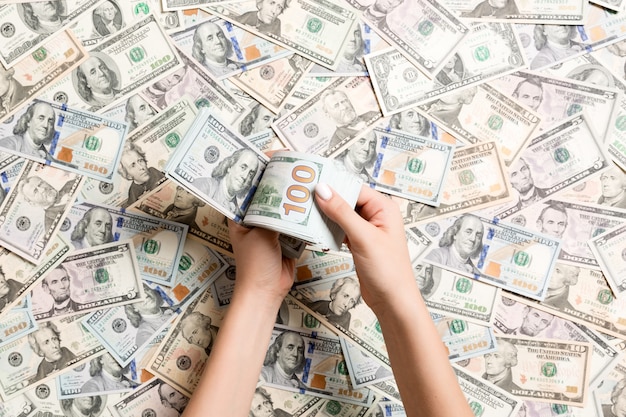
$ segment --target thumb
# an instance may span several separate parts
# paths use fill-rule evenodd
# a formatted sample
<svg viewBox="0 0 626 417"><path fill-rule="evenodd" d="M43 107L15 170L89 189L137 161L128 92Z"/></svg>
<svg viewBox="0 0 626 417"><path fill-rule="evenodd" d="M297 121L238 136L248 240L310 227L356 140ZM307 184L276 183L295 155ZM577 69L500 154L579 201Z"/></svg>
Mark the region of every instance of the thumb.
<svg viewBox="0 0 626 417"><path fill-rule="evenodd" d="M350 207L346 201L328 185L324 183L318 183L315 187L315 194L316 202L321 210L325 214L342 228L348 237L356 234L358 230L363 228L365 220Z"/></svg>

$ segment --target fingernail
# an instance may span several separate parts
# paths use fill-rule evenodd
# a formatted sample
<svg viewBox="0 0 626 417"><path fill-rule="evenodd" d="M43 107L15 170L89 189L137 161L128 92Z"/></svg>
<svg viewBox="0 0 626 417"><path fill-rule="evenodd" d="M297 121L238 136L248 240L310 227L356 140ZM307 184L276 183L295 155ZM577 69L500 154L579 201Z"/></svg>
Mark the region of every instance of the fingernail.
<svg viewBox="0 0 626 417"><path fill-rule="evenodd" d="M323 200L329 200L332 196L332 192L329 186L325 183L318 183L315 187L315 193Z"/></svg>

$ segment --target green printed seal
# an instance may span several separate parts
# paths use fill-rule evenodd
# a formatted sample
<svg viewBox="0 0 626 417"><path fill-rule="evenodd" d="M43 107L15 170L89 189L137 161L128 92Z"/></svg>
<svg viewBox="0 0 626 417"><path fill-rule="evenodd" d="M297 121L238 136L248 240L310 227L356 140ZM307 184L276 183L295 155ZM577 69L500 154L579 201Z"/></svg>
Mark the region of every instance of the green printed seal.
<svg viewBox="0 0 626 417"><path fill-rule="evenodd" d="M547 362L543 364L541 368L541 372L544 376L548 377L552 377L556 375L557 373L557 368L555 363L551 362Z"/></svg>
<svg viewBox="0 0 626 417"><path fill-rule="evenodd" d="M490 116L487 122L488 125L491 130L499 130L502 128L503 124L503 118L498 115L494 115Z"/></svg>
<svg viewBox="0 0 626 417"><path fill-rule="evenodd" d="M467 169L462 171L457 175L461 184L465 185L469 185L473 183L475 179L475 176L472 171L473 170Z"/></svg>
<svg viewBox="0 0 626 417"><path fill-rule="evenodd" d="M145 253L152 255L158 252L160 246L159 242L153 239L149 239L144 243L143 248Z"/></svg>
<svg viewBox="0 0 626 417"><path fill-rule="evenodd" d="M312 33L317 33L321 30L323 26L323 22L320 19L316 18L312 18L310 19L309 19L306 25L307 29Z"/></svg>
<svg viewBox="0 0 626 417"><path fill-rule="evenodd" d="M87 137L86 137L84 141L84 146L87 150L91 151L95 151L101 147L101 141L97 136L91 135Z"/></svg>
<svg viewBox="0 0 626 417"><path fill-rule="evenodd" d="M306 328L316 328L319 326L320 322L313 316L309 314L305 314L305 315L303 319L303 323Z"/></svg>
<svg viewBox="0 0 626 417"><path fill-rule="evenodd" d="M194 103L196 107L197 108L199 109L205 107L210 107L210 103L208 99L204 98L198 98Z"/></svg>
<svg viewBox="0 0 626 417"><path fill-rule="evenodd" d="M435 26L434 25L430 20L427 19L422 21L418 24L418 32L423 36L427 36L431 35L434 30Z"/></svg>
<svg viewBox="0 0 626 417"><path fill-rule="evenodd" d="M421 160L418 158L412 158L408 161L407 165L407 169L412 173L418 174L423 172L425 167L425 163Z"/></svg>
<svg viewBox="0 0 626 417"><path fill-rule="evenodd" d="M146 55L144 49L141 47L135 47L130 50L128 55L132 62L137 63L141 61L145 58Z"/></svg>
<svg viewBox="0 0 626 417"><path fill-rule="evenodd" d="M179 271L186 271L192 266L193 262L193 261L189 255L185 254L181 257L179 264Z"/></svg>
<svg viewBox="0 0 626 417"><path fill-rule="evenodd" d="M486 46L480 46L474 50L474 56L478 61L483 62L490 58L490 52L488 47Z"/></svg>
<svg viewBox="0 0 626 417"><path fill-rule="evenodd" d="M348 369L345 360L342 360L337 366L337 368L338 372L342 375L348 375Z"/></svg>
<svg viewBox="0 0 626 417"><path fill-rule="evenodd" d="M109 274L107 269L105 268L99 268L95 270L94 275L94 279L97 283L101 284L105 283L110 280L109 279Z"/></svg>
<svg viewBox="0 0 626 417"><path fill-rule="evenodd" d="M605 305L611 303L613 300L613 296L610 290L608 289L603 289L598 292L597 297L598 302Z"/></svg>
<svg viewBox="0 0 626 417"><path fill-rule="evenodd" d="M452 333L457 334L464 332L466 329L466 325L465 321L456 319L450 322L449 327L449 328Z"/></svg>
<svg viewBox="0 0 626 417"><path fill-rule="evenodd" d="M615 128L620 131L622 131L626 130L626 116L622 115L617 118L615 122Z"/></svg>
<svg viewBox="0 0 626 417"><path fill-rule="evenodd" d="M558 415L567 414L569 410L568 406L563 404L553 404L552 403L551 408L554 414Z"/></svg>
<svg viewBox="0 0 626 417"><path fill-rule="evenodd" d="M579 104L576 103L569 105L566 112L567 116L571 116L582 111L582 106Z"/></svg>
<svg viewBox="0 0 626 417"><path fill-rule="evenodd" d="M326 405L326 410L327 414L332 415L334 416L339 414L340 413L342 408L340 403L339 402L334 400L330 400Z"/></svg>
<svg viewBox="0 0 626 417"><path fill-rule="evenodd" d="M471 291L473 285L471 281L469 279L465 278L461 277L463 278L458 279L455 285L456 291L460 293L467 293Z"/></svg>
<svg viewBox="0 0 626 417"><path fill-rule="evenodd" d="M483 406L479 403L475 401L471 401L469 404L471 410L475 417L481 417L485 410Z"/></svg>
<svg viewBox="0 0 626 417"><path fill-rule="evenodd" d="M140 2L142 3L138 3L134 8L133 11L135 15L143 14L146 15L150 13L150 10L149 5L144 2Z"/></svg>
<svg viewBox="0 0 626 417"><path fill-rule="evenodd" d="M376 321L375 326L376 331L381 334L382 334L382 331L379 321Z"/></svg>
<svg viewBox="0 0 626 417"><path fill-rule="evenodd" d="M524 267L528 266L530 264L531 256L526 252L522 251L518 251L514 254L513 259L514 263L519 266Z"/></svg>
<svg viewBox="0 0 626 417"><path fill-rule="evenodd" d="M569 160L570 159L570 155L569 151L565 148L564 147L560 147L560 148L555 149L553 157L554 157L555 161L560 162L558 163L563 163Z"/></svg>
<svg viewBox="0 0 626 417"><path fill-rule="evenodd" d="M46 59L48 54L47 50L43 47L41 47L32 52L32 56L35 61L40 62L41 62Z"/></svg>
<svg viewBox="0 0 626 417"><path fill-rule="evenodd" d="M165 140L165 144L170 148L174 148L179 144L181 139L179 134L176 132L171 132L166 135Z"/></svg>

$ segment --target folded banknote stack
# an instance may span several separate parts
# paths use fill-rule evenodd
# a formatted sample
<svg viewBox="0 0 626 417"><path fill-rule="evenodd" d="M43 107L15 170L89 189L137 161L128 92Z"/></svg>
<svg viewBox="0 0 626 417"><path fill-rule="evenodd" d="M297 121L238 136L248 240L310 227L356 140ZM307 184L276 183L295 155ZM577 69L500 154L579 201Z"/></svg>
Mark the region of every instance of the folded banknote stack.
<svg viewBox="0 0 626 417"><path fill-rule="evenodd" d="M622 0L227 0L96 0L0 1L0 416L179 416L198 383L231 299L236 272L227 220L280 229L283 252L298 259L294 285L278 312L270 347L285 338L308 347L289 371L278 362L264 366L256 393L272 404L275 416L405 416L377 318L362 300L354 265L340 231L318 214L313 197L315 183L328 182L354 202L362 183L390 196L402 213L415 279L445 345L460 385L476 417L623 417L626 401L626 11ZM340 305L338 292L352 301Z"/></svg>

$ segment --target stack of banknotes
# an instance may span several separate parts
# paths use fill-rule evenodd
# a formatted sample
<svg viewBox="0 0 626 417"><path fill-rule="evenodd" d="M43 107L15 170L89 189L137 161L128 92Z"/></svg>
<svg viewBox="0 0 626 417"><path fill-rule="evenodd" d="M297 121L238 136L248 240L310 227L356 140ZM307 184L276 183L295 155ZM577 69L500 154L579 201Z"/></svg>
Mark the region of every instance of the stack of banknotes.
<svg viewBox="0 0 626 417"><path fill-rule="evenodd" d="M402 213L415 278L474 415L488 417L625 417L626 413L626 12L623 0L65 0L43 1L0 0L0 416L180 416L197 386L232 296L236 273L227 219L281 228L283 254L297 258L295 283L279 310L267 354L249 415L372 417L405 415L377 317L362 300L354 265L340 230L318 213L313 197L315 184L326 181L354 201L363 183L389 196ZM290 364L279 353L285 340L300 349ZM303 243L319 241L321 228L335 245L323 247Z"/></svg>

